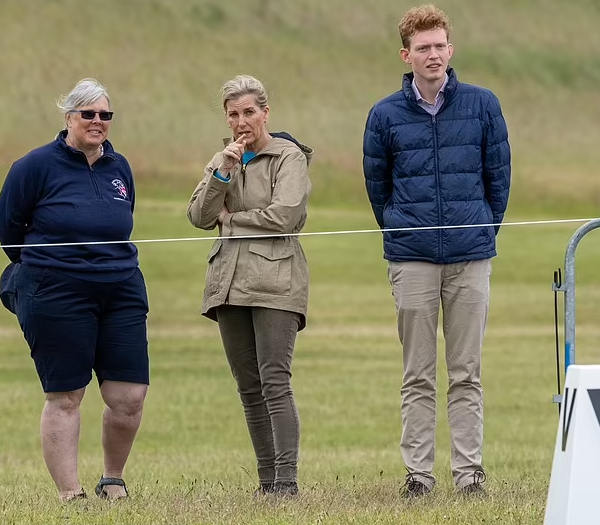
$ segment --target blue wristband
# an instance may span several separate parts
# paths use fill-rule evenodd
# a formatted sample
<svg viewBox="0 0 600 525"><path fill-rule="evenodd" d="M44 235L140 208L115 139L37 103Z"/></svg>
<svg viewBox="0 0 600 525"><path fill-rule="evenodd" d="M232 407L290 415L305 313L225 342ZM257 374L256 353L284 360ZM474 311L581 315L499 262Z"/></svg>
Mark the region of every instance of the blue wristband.
<svg viewBox="0 0 600 525"><path fill-rule="evenodd" d="M225 177L218 172L219 171L215 169L213 172L213 176L219 180L223 182L229 183L230 182L230 178L229 176Z"/></svg>

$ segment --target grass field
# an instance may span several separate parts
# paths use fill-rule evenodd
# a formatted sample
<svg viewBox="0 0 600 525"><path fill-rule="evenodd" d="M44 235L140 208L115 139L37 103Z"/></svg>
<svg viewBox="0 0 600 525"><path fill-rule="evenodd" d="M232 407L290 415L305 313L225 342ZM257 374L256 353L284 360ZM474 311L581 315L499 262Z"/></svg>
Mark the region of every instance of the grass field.
<svg viewBox="0 0 600 525"><path fill-rule="evenodd" d="M490 499L466 503L453 495L449 470L449 443L443 403L445 374L440 362L440 401L437 468L440 484L432 500L408 507L397 495L404 475L398 449L401 354L394 327L393 303L380 254L380 234L307 236L303 241L311 266L311 302L308 329L299 335L295 363L294 385L302 420L301 467L302 498L280 505L254 501L251 494L257 484L252 453L234 385L225 361L215 324L197 316L209 241L140 244L141 265L146 274L152 308L150 320L152 383L141 430L126 472L132 495L127 503L109 504L95 499L67 506L59 505L41 457L38 433L39 416L43 399L34 369L15 319L4 311L0 317L2 366L0 370L1 469L6 479L0 486L0 520L4 523L340 523L457 524L484 523L541 524L557 424L557 409L550 401L555 389L552 271L562 264L563 250L576 225L506 226L499 237L500 255L494 262L491 317L484 350L485 415L485 455ZM596 309L600 287L593 269L600 247L586 239L578 251L578 362L598 361ZM186 223L183 202L146 198L140 201L135 238L140 239L203 236ZM99 443L100 399L93 384L84 402L81 447L81 473L89 492L102 470ZM312 208L307 232L372 228L372 219L368 211L333 211Z"/></svg>
<svg viewBox="0 0 600 525"><path fill-rule="evenodd" d="M484 347L485 459L490 497L477 503L455 497L449 472L449 441L444 405L446 376L441 356L436 492L426 502L408 505L398 497L404 473L399 451L400 423L401 350L395 330L394 310L378 233L306 236L302 241L310 263L311 287L308 328L298 336L293 382L302 421L300 499L277 505L251 498L257 483L252 452L235 387L223 355L216 325L198 315L210 240L139 244L140 260L149 287L152 382L141 429L125 473L132 498L116 505L92 498L61 507L42 459L39 441L39 419L44 397L15 318L0 310L0 522L4 524L374 524L466 525L485 523L536 525L542 524L558 417L551 398L556 389L554 350L552 272L563 263L566 244L579 224L505 226L500 233L492 278L491 314ZM397 88L402 71L397 54L396 21L412 2L385 0L263 0L220 2L216 0L107 0L101 4L71 0L3 0L0 5L0 165L2 174L14 159L52 138L62 123L52 102L82 77L95 76L108 85L116 114L110 140L131 160L139 186L135 240L208 236L186 223L185 206L202 168L226 131L216 94L222 82L241 71L261 77L271 94L272 130L287 129L317 150L311 172L314 188L306 232L363 230L375 227L363 189L361 143L365 115L374 101ZM600 102L593 88L600 79L600 59L591 51L600 45L600 10L596 2L452 0L440 3L454 22L455 66L461 80L491 87L500 97L509 126L514 156L513 188L507 221L599 216L600 180L597 176ZM592 232L577 251L577 361L584 364L600 362L598 308L600 292L598 232ZM89 494L102 471L100 444L101 401L94 383L84 399L79 469Z"/></svg>

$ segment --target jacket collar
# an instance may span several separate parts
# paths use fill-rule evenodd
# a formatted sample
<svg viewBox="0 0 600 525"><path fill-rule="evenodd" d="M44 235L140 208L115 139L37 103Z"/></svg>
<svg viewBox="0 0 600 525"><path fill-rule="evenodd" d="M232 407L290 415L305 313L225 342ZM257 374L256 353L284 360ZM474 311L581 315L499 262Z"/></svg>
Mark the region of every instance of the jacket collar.
<svg viewBox="0 0 600 525"><path fill-rule="evenodd" d="M80 151L73 148L66 143L67 130L63 129L57 134L55 142L60 148L73 153L80 153ZM103 157L107 156L114 159L115 157L115 151L111 143L107 139L102 143L103 149Z"/></svg>
<svg viewBox="0 0 600 525"><path fill-rule="evenodd" d="M449 66L446 71L448 77L448 81L444 89L444 94L445 102L449 101L452 97L458 85L458 80L455 71ZM412 83L414 79L414 73L410 72L403 75L403 85L402 90L408 100L416 103L416 96L412 87Z"/></svg>

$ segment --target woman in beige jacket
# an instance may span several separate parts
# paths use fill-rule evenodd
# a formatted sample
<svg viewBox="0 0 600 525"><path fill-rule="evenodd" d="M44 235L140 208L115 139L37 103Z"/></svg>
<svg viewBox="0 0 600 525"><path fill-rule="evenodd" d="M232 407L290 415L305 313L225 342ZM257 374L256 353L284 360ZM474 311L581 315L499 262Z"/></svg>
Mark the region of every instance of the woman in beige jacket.
<svg viewBox="0 0 600 525"><path fill-rule="evenodd" d="M208 256L208 266L201 314L218 322L225 353L237 384L256 458L260 487L258 492L292 496L298 494L297 471L299 440L299 418L291 387L292 358L297 332L305 327L308 295L308 265L297 235L305 225L310 185L308 170L312 149L299 143L286 133L268 133L267 124L270 109L267 103L267 94L261 82L251 76L237 76L222 87L222 102L233 138L225 140L225 148L214 156L204 171L204 176L191 197L187 212L190 223L207 231L218 227L221 239L216 240Z"/></svg>

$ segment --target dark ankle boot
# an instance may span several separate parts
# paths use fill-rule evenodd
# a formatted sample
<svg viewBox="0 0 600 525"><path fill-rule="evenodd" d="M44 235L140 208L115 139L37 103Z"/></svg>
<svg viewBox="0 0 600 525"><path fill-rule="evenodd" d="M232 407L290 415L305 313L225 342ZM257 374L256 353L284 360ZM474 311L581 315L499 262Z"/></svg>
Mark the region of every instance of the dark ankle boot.
<svg viewBox="0 0 600 525"><path fill-rule="evenodd" d="M289 482L275 481L273 492L278 496L289 497L295 497L299 495L299 488L297 482Z"/></svg>
<svg viewBox="0 0 600 525"><path fill-rule="evenodd" d="M272 494L274 491L274 482L262 482L261 480L259 487L254 492L254 497L258 497L263 495Z"/></svg>

